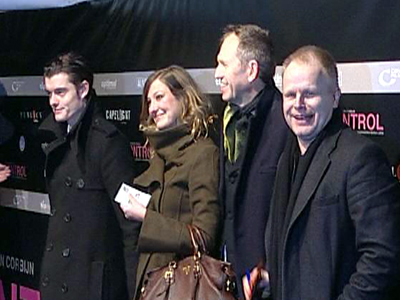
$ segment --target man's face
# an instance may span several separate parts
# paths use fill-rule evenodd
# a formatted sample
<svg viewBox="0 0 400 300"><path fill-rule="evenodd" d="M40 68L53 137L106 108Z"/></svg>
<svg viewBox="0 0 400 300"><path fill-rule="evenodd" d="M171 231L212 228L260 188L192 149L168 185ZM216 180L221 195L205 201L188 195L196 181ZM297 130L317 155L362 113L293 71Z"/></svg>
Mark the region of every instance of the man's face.
<svg viewBox="0 0 400 300"><path fill-rule="evenodd" d="M332 114L334 108L338 107L340 92L335 86L333 80L324 73L321 66L317 61L310 64L306 64L295 60L289 64L284 73L283 78L283 110L284 116L288 125L297 137L302 152L303 154L310 144L324 128L331 118Z"/></svg>
<svg viewBox="0 0 400 300"><path fill-rule="evenodd" d="M248 74L248 69L246 65L242 65L241 61L237 56L237 50L239 43L239 39L235 34L231 34L226 37L221 46L217 58L217 67L215 71L215 78L220 81L220 88L223 100L225 101L234 103L238 105L242 105L242 99L244 95L249 88Z"/></svg>
<svg viewBox="0 0 400 300"><path fill-rule="evenodd" d="M57 122L64 122L70 120L75 114L83 109L85 105L84 99L88 92L88 85L85 80L77 89L74 84L70 82L68 74L62 72L55 75L51 77L45 77L45 88L49 96L49 102Z"/></svg>

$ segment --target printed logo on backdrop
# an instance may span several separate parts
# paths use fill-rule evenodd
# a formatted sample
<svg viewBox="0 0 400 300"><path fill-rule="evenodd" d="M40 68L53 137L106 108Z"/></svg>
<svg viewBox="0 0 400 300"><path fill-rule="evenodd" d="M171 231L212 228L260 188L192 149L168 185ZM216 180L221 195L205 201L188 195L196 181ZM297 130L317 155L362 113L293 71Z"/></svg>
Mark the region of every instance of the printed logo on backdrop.
<svg viewBox="0 0 400 300"><path fill-rule="evenodd" d="M5 164L9 166L11 173L11 178L19 180L27 180L28 176L27 177L28 171L28 169L26 165L17 164L13 163L7 163Z"/></svg>
<svg viewBox="0 0 400 300"><path fill-rule="evenodd" d="M38 123L42 120L44 116L43 111L31 110L27 110L29 111L20 111L19 115L21 120L30 120L34 123Z"/></svg>
<svg viewBox="0 0 400 300"><path fill-rule="evenodd" d="M378 77L379 84L383 87L389 87L393 85L398 81L400 82L400 68L389 68L380 72L379 76Z"/></svg>
<svg viewBox="0 0 400 300"><path fill-rule="evenodd" d="M0 270L19 274L27 276L34 277L35 275L35 263L32 261L23 258L17 257L11 255L0 253ZM16 300L20 299L29 300L35 300L40 299L40 292L34 289L17 284L19 283L4 284L0 278L0 300L6 300L6 294L11 294L11 300ZM9 293L5 293L8 289Z"/></svg>
<svg viewBox="0 0 400 300"><path fill-rule="evenodd" d="M43 81L42 80L39 84L39 90L44 91L45 91L45 85Z"/></svg>
<svg viewBox="0 0 400 300"><path fill-rule="evenodd" d="M150 147L147 145L142 145L141 143L135 142L131 142L130 144L133 155L136 161L149 161L150 157Z"/></svg>
<svg viewBox="0 0 400 300"><path fill-rule="evenodd" d="M0 253L0 268L14 272L32 276L34 276L35 269L35 265L34 262L21 258L15 257L13 256Z"/></svg>
<svg viewBox="0 0 400 300"><path fill-rule="evenodd" d="M380 113L372 112L359 112L353 109L345 109L342 116L343 123L347 124L352 130L356 131L361 134L368 135L385 136L385 127L383 126Z"/></svg>
<svg viewBox="0 0 400 300"><path fill-rule="evenodd" d="M111 80L111 79L102 80L100 85L102 89L107 90L116 90L118 85L118 81L117 79Z"/></svg>
<svg viewBox="0 0 400 300"><path fill-rule="evenodd" d="M137 77L137 87L141 89L143 89L147 79L147 77Z"/></svg>
<svg viewBox="0 0 400 300"><path fill-rule="evenodd" d="M106 113L106 120L116 121L125 123L131 120L131 111L130 109L124 110L126 109L107 109L105 113Z"/></svg>
<svg viewBox="0 0 400 300"><path fill-rule="evenodd" d="M11 87L12 91L15 92L15 93L20 91L22 87L25 83L26 82L22 81L17 80L12 82Z"/></svg>

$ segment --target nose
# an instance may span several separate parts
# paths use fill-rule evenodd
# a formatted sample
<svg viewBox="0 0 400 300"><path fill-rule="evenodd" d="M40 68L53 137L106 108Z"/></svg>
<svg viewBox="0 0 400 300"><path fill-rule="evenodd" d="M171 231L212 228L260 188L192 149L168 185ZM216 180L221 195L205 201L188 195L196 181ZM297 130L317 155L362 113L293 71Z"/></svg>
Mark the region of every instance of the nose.
<svg viewBox="0 0 400 300"><path fill-rule="evenodd" d="M221 79L222 77L222 68L220 64L218 64L215 70L215 71L214 75L215 79Z"/></svg>
<svg viewBox="0 0 400 300"><path fill-rule="evenodd" d="M57 105L58 101L57 102L57 98L53 92L52 92L48 94L49 98L49 102L51 106L53 106Z"/></svg>
<svg viewBox="0 0 400 300"><path fill-rule="evenodd" d="M295 102L294 106L297 108L304 108L305 106L305 100L304 96L300 93L298 92L296 95Z"/></svg>
<svg viewBox="0 0 400 300"><path fill-rule="evenodd" d="M156 101L151 101L150 99L148 106L148 111L150 116L153 116L156 112L157 108Z"/></svg>

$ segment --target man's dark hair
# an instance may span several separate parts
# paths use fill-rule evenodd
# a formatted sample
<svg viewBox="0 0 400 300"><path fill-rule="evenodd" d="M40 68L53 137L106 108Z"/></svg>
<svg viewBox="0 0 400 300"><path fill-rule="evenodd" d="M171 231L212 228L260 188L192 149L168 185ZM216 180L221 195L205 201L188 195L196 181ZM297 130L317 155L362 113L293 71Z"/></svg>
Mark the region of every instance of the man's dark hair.
<svg viewBox="0 0 400 300"><path fill-rule="evenodd" d="M93 80L93 73L88 63L84 57L74 52L68 52L60 55L48 62L44 68L44 77L49 78L60 73L64 73L68 74L70 82L74 84L76 87L85 80L89 83L89 91L92 92Z"/></svg>
<svg viewBox="0 0 400 300"><path fill-rule="evenodd" d="M248 24L244 25L240 24L228 25L224 28L222 37L220 41L220 48L225 38L234 33L239 39L239 43L237 51L237 56L242 64L246 64L251 60L255 60L258 62L260 70L259 76L263 82L268 83L273 78L275 71L274 47L268 30L263 29L256 25Z"/></svg>

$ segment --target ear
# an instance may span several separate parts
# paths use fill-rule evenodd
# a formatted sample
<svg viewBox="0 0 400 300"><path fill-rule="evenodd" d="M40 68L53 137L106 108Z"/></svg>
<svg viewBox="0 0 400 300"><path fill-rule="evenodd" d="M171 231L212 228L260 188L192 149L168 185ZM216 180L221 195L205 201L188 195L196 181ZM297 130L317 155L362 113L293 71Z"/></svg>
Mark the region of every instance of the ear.
<svg viewBox="0 0 400 300"><path fill-rule="evenodd" d="M78 93L81 99L83 99L88 95L89 91L89 83L85 80L81 82L78 87Z"/></svg>
<svg viewBox="0 0 400 300"><path fill-rule="evenodd" d="M334 96L333 94L334 100L334 102L333 107L336 108L339 106L339 102L341 95L341 91L339 87L335 90Z"/></svg>
<svg viewBox="0 0 400 300"><path fill-rule="evenodd" d="M248 80L249 82L253 82L255 80L259 77L259 63L255 60L253 59L248 62Z"/></svg>

